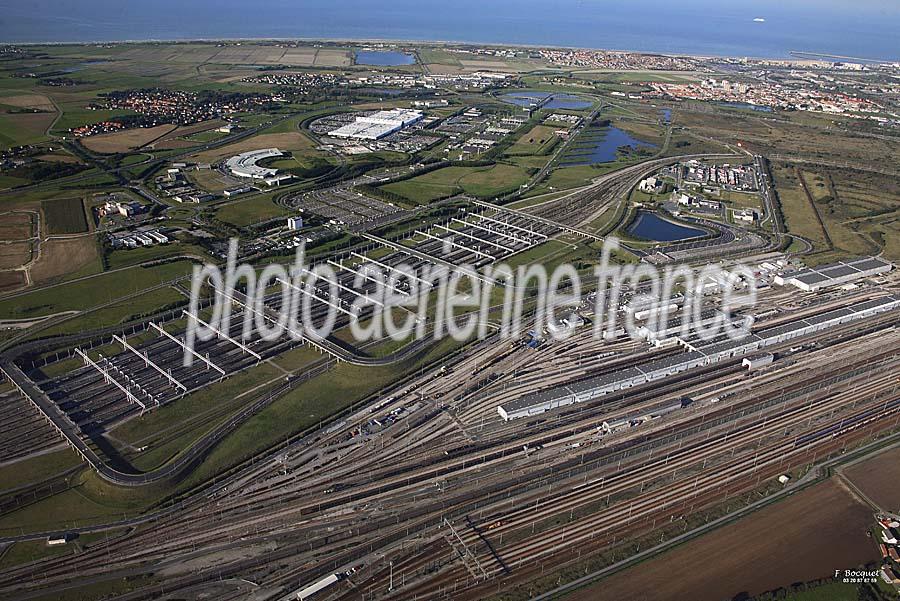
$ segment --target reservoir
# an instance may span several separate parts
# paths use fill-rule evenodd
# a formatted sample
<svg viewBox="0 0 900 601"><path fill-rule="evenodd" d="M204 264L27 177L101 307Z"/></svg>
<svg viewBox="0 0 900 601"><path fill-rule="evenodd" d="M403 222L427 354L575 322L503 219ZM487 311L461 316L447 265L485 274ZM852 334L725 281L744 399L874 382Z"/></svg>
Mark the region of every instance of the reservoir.
<svg viewBox="0 0 900 601"><path fill-rule="evenodd" d="M410 54L393 51L358 51L356 54L356 63L362 65L385 66L397 66L410 65L415 63L415 57Z"/></svg>
<svg viewBox="0 0 900 601"><path fill-rule="evenodd" d="M690 227L676 223L662 217L657 213L650 211L638 211L637 216L627 230L630 235L646 240L661 242L674 242L703 236L708 233L703 230Z"/></svg>
<svg viewBox="0 0 900 601"><path fill-rule="evenodd" d="M591 102L575 95L563 93L555 93L539 91L521 91L503 94L500 99L515 105L524 107L535 106L545 101L541 108L556 109L567 109L578 110L588 108L593 104Z"/></svg>
<svg viewBox="0 0 900 601"><path fill-rule="evenodd" d="M610 127L588 129L579 136L561 159L560 167L584 165L612 162L616 160L619 147L628 147L634 150L641 148L655 148L655 145L635 138L626 132L618 128L610 126Z"/></svg>

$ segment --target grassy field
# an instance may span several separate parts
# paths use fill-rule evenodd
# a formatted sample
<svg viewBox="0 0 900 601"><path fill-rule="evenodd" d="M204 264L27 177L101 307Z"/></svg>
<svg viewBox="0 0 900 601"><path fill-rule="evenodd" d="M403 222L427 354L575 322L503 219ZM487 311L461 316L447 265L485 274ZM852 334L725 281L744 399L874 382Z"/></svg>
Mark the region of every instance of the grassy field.
<svg viewBox="0 0 900 601"><path fill-rule="evenodd" d="M735 111L723 112L704 106L703 111L678 110L677 123L697 133L732 144L740 142L751 151L765 155L786 155L839 164L854 164L864 167L871 165L896 165L900 159L900 141L893 139L864 137L835 126L828 119L818 118L808 113L779 113L779 120L765 119L756 114Z"/></svg>
<svg viewBox="0 0 900 601"><path fill-rule="evenodd" d="M190 273L191 265L190 261L177 261L147 268L137 267L91 277L87 279L63 284L30 292L0 301L0 317L11 318L36 317L69 310L80 310L111 301L172 279Z"/></svg>
<svg viewBox="0 0 900 601"><path fill-rule="evenodd" d="M89 231L82 199L79 196L61 199L42 201L42 210L46 221L49 234L74 234Z"/></svg>
<svg viewBox="0 0 900 601"><path fill-rule="evenodd" d="M446 167L403 181L386 184L381 188L400 195L415 203L426 203L438 198L460 193L465 193L484 198L490 198L514 191L528 180L528 176L523 168L505 163L499 163L489 167Z"/></svg>
<svg viewBox="0 0 900 601"><path fill-rule="evenodd" d="M216 218L227 223L242 227L277 217L294 215L292 212L273 202L273 194L254 196L245 200L241 200L221 206L216 212Z"/></svg>
<svg viewBox="0 0 900 601"><path fill-rule="evenodd" d="M119 303L69 319L57 325L39 332L40 336L72 334L110 326L130 321L142 315L152 313L162 307L171 306L177 303L187 303L187 298L173 288L167 287L147 292L136 298Z"/></svg>
<svg viewBox="0 0 900 601"><path fill-rule="evenodd" d="M786 165L774 164L772 168L773 182L775 186L788 231L801 236L813 243L814 249L819 251L828 250L825 233L817 220L815 209L808 200L794 169Z"/></svg>
<svg viewBox="0 0 900 601"><path fill-rule="evenodd" d="M264 449L273 443L293 433L322 422L330 415L377 391L410 370L415 369L415 364L402 364L379 367L361 367L341 363L329 372L298 386L248 421L216 447L183 486L189 486L211 477L224 467ZM422 360L445 353L458 344L446 338Z"/></svg>
<svg viewBox="0 0 900 601"><path fill-rule="evenodd" d="M893 259L900 257L900 243L897 238L900 227L900 187L891 177L876 173L845 169L807 167L799 168L791 164L775 163L773 167L774 180L789 231L805 237L813 242L816 250L825 253L813 260L820 262L842 257L884 253L886 258Z"/></svg>
<svg viewBox="0 0 900 601"><path fill-rule="evenodd" d="M0 150L16 146L39 143L46 139L45 131L52 123L56 113L18 113L12 114L0 113Z"/></svg>
<svg viewBox="0 0 900 601"><path fill-rule="evenodd" d="M43 480L82 463L80 457L69 448L37 456L0 467L0 491L14 488Z"/></svg>
<svg viewBox="0 0 900 601"><path fill-rule="evenodd" d="M99 272L101 267L97 242L95 237L90 234L72 238L58 238L45 241L41 246L41 255L31 268L32 282L39 284L45 284L58 282L75 277Z"/></svg>
<svg viewBox="0 0 900 601"><path fill-rule="evenodd" d="M552 170L549 176L538 185L530 189L526 196L529 197L578 187L589 184L593 179L629 164L629 162L617 161L612 163L605 163L594 165L585 165L565 167L558 167Z"/></svg>
<svg viewBox="0 0 900 601"><path fill-rule="evenodd" d="M554 132L563 127L553 127L545 125L537 125L517 139L515 143L507 150L507 154L512 156L521 155L534 155L545 154L549 152L559 139Z"/></svg>

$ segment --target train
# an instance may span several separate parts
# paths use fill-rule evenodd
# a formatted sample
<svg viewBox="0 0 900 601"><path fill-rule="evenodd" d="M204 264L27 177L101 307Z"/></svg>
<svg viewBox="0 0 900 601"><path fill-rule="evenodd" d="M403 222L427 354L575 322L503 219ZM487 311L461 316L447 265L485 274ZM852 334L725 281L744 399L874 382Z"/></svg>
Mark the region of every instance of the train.
<svg viewBox="0 0 900 601"><path fill-rule="evenodd" d="M884 415L900 409L900 399L895 399L878 408L869 409L847 419L842 420L838 423L826 427L799 437L795 440L794 447L802 447L815 442L823 438L830 437L835 438L846 433L864 426L872 422L877 420Z"/></svg>

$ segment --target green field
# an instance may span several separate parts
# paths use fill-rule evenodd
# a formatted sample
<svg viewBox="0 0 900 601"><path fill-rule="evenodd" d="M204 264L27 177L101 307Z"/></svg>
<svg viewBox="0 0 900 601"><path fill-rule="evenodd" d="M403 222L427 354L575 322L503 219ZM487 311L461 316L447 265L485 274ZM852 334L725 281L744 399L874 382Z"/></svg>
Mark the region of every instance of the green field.
<svg viewBox="0 0 900 601"><path fill-rule="evenodd" d="M135 298L75 317L39 332L40 336L72 334L115 325L136 319L143 315L151 314L163 307L173 306L180 303L186 304L187 300L184 295L178 292L171 286L150 291Z"/></svg>
<svg viewBox="0 0 900 601"><path fill-rule="evenodd" d="M426 203L438 198L464 193L483 198L490 198L514 191L528 180L528 176L524 168L504 163L499 163L489 167L446 167L409 179L384 185L382 189L398 194L415 203Z"/></svg>
<svg viewBox="0 0 900 601"><path fill-rule="evenodd" d="M216 218L224 222L241 227L250 225L281 216L286 217L295 214L287 209L273 202L273 194L257 196L223 205L216 212Z"/></svg>
<svg viewBox="0 0 900 601"><path fill-rule="evenodd" d="M45 129L49 127L55 117L55 113L22 113L8 114L0 113L0 149L23 145L39 143L46 140Z"/></svg>
<svg viewBox="0 0 900 601"><path fill-rule="evenodd" d="M0 301L0 316L7 318L37 317L70 310L81 310L112 301L187 274L191 271L191 262L183 260L147 268L134 267L119 271L90 277L86 279L37 290Z"/></svg>
<svg viewBox="0 0 900 601"><path fill-rule="evenodd" d="M513 145L507 150L507 154L512 156L521 155L534 155L547 154L555 146L559 139L555 132L559 129L564 129L564 126L557 127L553 127L545 125L537 125L517 139Z"/></svg>

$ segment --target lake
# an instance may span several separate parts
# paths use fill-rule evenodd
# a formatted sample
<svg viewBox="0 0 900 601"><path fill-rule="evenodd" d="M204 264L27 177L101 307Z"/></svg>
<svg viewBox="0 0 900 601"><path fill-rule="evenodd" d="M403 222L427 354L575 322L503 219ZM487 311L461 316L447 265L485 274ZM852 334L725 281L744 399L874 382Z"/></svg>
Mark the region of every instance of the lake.
<svg viewBox="0 0 900 601"><path fill-rule="evenodd" d="M0 37L5 43L252 38L439 40L487 43L525 44L727 56L788 57L791 50L900 61L897 33L900 29L900 4L894 0L866 0L852 3L835 0L761 0L734 2L715 0L592 2L581 0L491 0L459 0L448 2L341 0L260 0L250 3L245 0L159 0L152 2L112 0L0 0Z"/></svg>
<svg viewBox="0 0 900 601"><path fill-rule="evenodd" d="M397 66L410 65L415 63L415 57L411 54L393 51L358 51L356 54L356 63L362 65L385 66Z"/></svg>
<svg viewBox="0 0 900 601"><path fill-rule="evenodd" d="M588 129L578 137L560 160L560 166L564 167L612 162L618 158L618 148L625 146L633 149L646 148L656 148L654 144L637 139L626 132L616 127L611 126L603 128Z"/></svg>
<svg viewBox="0 0 900 601"><path fill-rule="evenodd" d="M503 94L499 98L504 101L521 107L535 106L545 101L541 108L554 109L563 109L578 110L589 108L592 104L592 102L572 94L537 91L521 91Z"/></svg>
<svg viewBox="0 0 900 601"><path fill-rule="evenodd" d="M657 213L650 211L638 211L636 218L627 229L629 235L645 240L661 242L674 242L704 236L708 233L703 230L679 224L664 218Z"/></svg>

